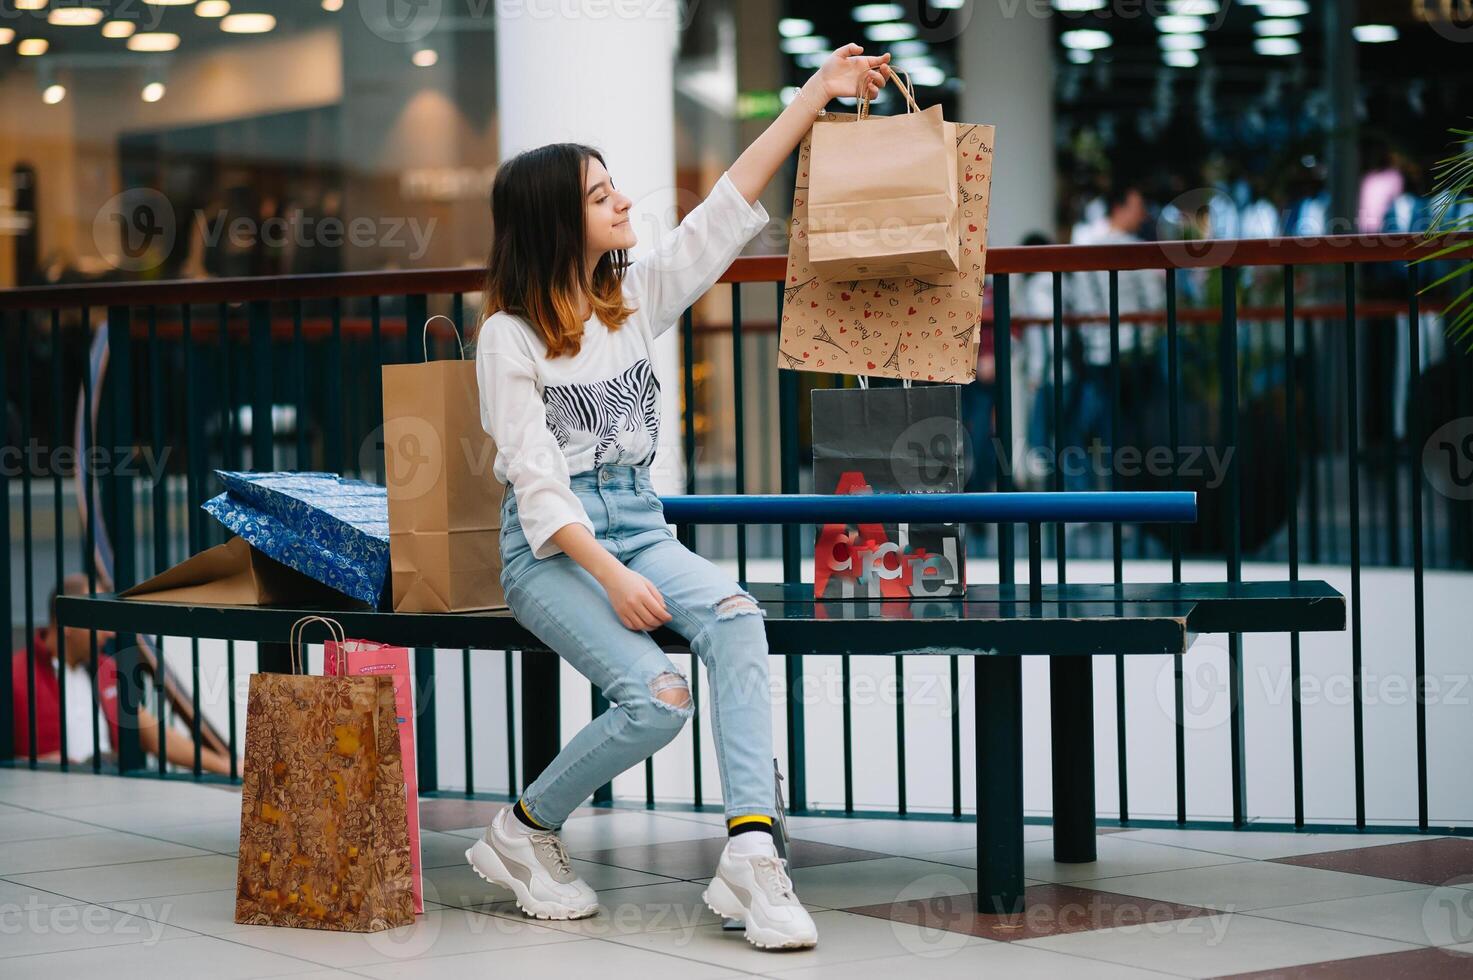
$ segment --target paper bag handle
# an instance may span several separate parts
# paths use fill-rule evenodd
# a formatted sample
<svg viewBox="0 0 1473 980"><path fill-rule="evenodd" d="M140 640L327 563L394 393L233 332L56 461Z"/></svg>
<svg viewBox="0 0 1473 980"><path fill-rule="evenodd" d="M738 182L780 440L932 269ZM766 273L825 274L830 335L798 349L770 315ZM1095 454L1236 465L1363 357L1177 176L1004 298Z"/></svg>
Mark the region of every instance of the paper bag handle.
<svg viewBox="0 0 1473 980"><path fill-rule="evenodd" d="M424 361L428 361L428 332L430 323L437 319L445 319L451 326L459 342L457 346L457 352L460 359L464 360L464 341L458 326L447 316L443 314L437 314L428 318L425 322L422 334L422 345Z"/></svg>
<svg viewBox="0 0 1473 980"><path fill-rule="evenodd" d="M322 623L327 627L331 638L341 647L346 641L344 630L339 622L328 617L317 615L308 615L296 621L291 628L289 639L291 653L292 673L305 673L306 657L301 645L305 640L305 629L314 622Z"/></svg>
<svg viewBox="0 0 1473 980"><path fill-rule="evenodd" d="M861 390L868 390L870 378L865 375L856 375L858 385ZM908 378L901 379L903 388L912 388L912 379Z"/></svg>
<svg viewBox="0 0 1473 980"><path fill-rule="evenodd" d="M921 111L913 93L913 86L906 70L894 65L888 65L892 78L895 78L897 86L907 101L907 113ZM857 90L858 116L861 120L868 118L870 100L865 97L865 93L867 86L867 75L861 77ZM898 76L904 76L903 80Z"/></svg>

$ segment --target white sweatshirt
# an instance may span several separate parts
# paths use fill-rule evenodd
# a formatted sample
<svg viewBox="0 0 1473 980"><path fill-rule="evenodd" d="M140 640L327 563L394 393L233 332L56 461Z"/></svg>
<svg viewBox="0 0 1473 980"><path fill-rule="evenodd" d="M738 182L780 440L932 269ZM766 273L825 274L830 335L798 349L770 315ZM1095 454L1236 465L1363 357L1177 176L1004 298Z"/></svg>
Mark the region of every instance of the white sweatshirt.
<svg viewBox="0 0 1473 980"><path fill-rule="evenodd" d="M637 310L618 330L610 331L595 315L586 322L579 354L548 359L542 339L523 318L500 311L483 322L476 345L481 424L496 444L495 479L514 488L520 522L534 557L541 559L561 552L550 537L564 526L577 522L594 531L584 508L570 488L570 476L607 463L639 465L652 463L659 440L660 386L654 370L653 339L674 325L686 308L709 289L746 244L769 220L761 203L749 204L725 173L707 197L647 255L631 263L623 281L624 302Z"/></svg>

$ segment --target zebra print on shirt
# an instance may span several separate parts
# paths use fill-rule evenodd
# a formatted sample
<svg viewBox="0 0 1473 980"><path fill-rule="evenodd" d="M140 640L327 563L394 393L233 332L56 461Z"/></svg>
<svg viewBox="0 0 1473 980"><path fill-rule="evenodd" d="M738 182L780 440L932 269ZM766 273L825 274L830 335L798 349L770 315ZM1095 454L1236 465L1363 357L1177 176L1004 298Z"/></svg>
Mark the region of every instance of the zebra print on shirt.
<svg viewBox="0 0 1473 980"><path fill-rule="evenodd" d="M599 382L545 387L543 395L547 425L565 451L574 431L582 432L597 440L594 466L609 462L644 466L653 460L659 433L659 383L647 359L640 358L618 376ZM626 448L640 452L639 460L623 458ZM642 435L648 435L647 449L636 440Z"/></svg>

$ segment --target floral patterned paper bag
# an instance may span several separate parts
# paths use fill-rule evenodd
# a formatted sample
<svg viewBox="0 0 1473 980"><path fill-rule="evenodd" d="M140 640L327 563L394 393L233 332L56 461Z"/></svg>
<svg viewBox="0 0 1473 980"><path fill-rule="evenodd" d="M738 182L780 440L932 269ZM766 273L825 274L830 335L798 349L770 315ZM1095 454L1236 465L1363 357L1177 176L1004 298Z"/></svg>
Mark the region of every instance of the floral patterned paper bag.
<svg viewBox="0 0 1473 980"><path fill-rule="evenodd" d="M414 923L413 881L393 678L385 676L322 676L258 673L251 676L248 697L235 922L357 932L371 932ZM293 658L298 658L293 627Z"/></svg>

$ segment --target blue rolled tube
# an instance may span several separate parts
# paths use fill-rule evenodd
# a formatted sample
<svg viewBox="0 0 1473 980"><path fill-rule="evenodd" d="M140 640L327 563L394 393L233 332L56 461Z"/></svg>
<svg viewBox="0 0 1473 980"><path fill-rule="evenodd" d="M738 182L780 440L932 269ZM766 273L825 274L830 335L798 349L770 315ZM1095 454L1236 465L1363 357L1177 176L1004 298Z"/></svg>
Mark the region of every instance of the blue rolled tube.
<svg viewBox="0 0 1473 980"><path fill-rule="evenodd" d="M667 521L676 524L777 524L886 522L927 523L1064 522L1194 523L1197 518L1196 493L1183 491L1110 492L933 493L826 495L814 494L678 495L661 498Z"/></svg>

